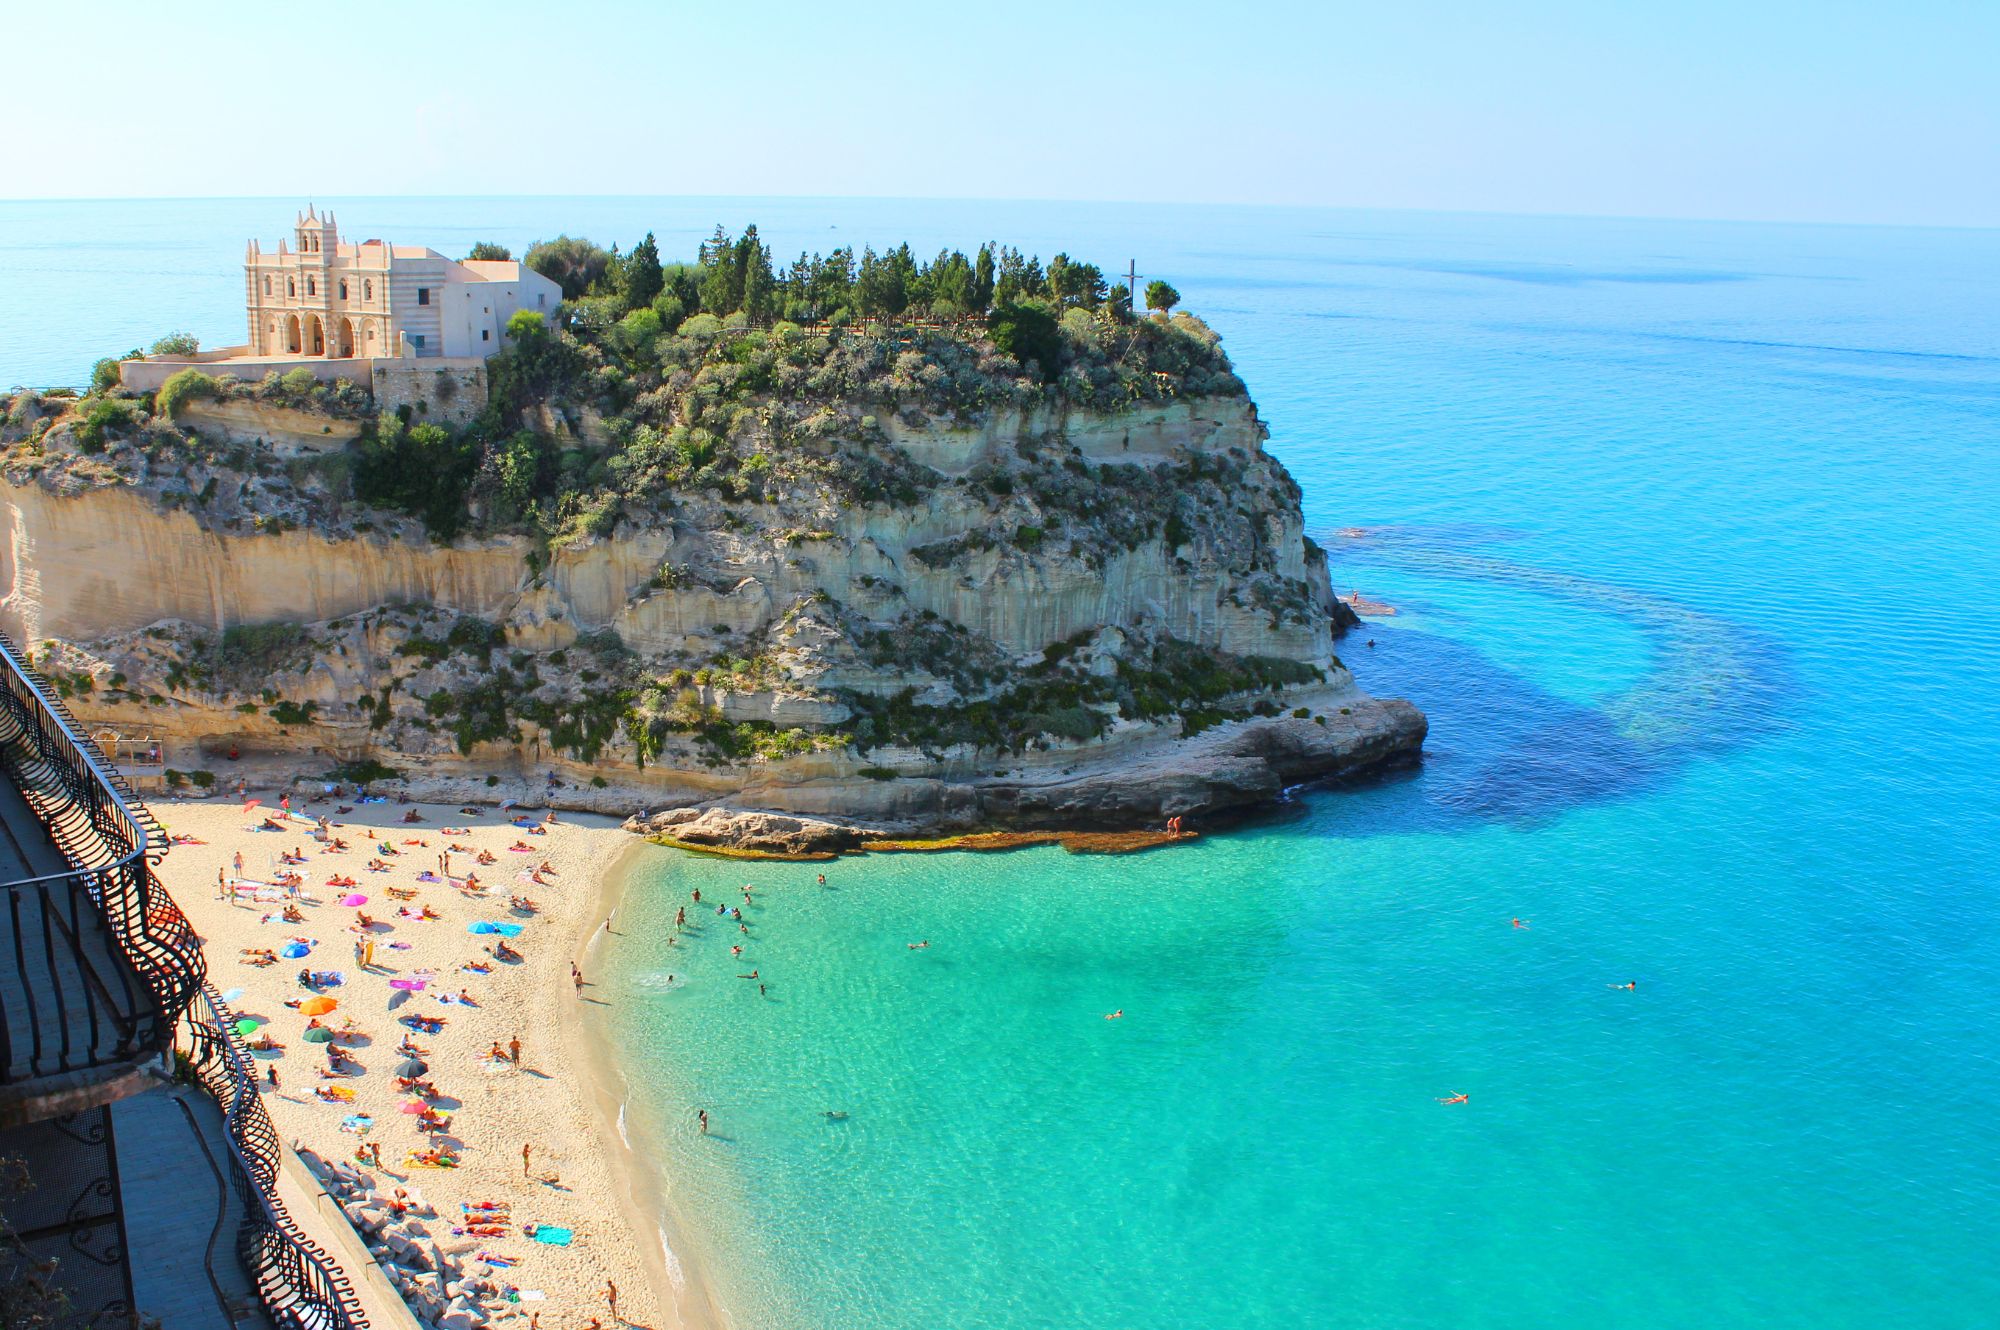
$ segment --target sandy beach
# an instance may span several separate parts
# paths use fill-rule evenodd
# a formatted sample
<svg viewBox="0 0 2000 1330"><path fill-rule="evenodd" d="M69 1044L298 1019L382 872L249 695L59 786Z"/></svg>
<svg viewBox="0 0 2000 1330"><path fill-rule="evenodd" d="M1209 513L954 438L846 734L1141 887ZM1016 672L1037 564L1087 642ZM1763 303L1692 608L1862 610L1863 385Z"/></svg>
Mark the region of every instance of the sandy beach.
<svg viewBox="0 0 2000 1330"><path fill-rule="evenodd" d="M495 1278L525 1291L516 1309L551 1330L614 1324L604 1291L607 1279L617 1284L619 1320L659 1330L699 1330L707 1298L670 1280L656 1230L636 1212L631 1176L581 1045L581 1009L597 998L589 974L577 990L569 967L601 924L616 863L638 842L609 819L569 813L544 826L539 811L515 814L536 826L520 827L489 806L474 815L436 804L356 803L350 798L300 803L288 818L272 795L250 812L237 800L159 801L153 806L177 841L161 868L166 884L205 940L212 981L238 1015L264 1023L248 1039L271 1037L283 1050L257 1053L258 1068L278 1073L264 1100L282 1136L326 1158L354 1162L358 1148L379 1149L382 1168L363 1165L386 1186L418 1186L439 1215L426 1223L446 1249L498 1255ZM420 1049L442 1128L422 1131L418 1097L395 1083L406 1036ZM296 1007L317 997L338 1004L316 1019L335 1034L331 1045L306 1040L310 1017ZM506 1222L467 1234L464 1206L503 1206ZM568 1245L548 1245L524 1235L528 1223L570 1231ZM284 917L292 893L277 882L286 871L301 877L295 922ZM419 1153L442 1147L457 1157L456 1167L426 1167ZM333 972L339 981L307 988L300 971ZM298 814L329 818L328 844ZM345 1074L329 1078L329 1046L341 1050ZM253 950L280 953L273 964L251 964ZM412 1029L405 1019L442 1019L435 1029ZM242 878L226 896L217 875L236 880L239 853ZM470 932L474 924L502 926L500 933ZM483 891L466 889L466 873L476 874ZM514 896L533 901L534 911L510 905ZM439 871L448 852L450 882Z"/></svg>

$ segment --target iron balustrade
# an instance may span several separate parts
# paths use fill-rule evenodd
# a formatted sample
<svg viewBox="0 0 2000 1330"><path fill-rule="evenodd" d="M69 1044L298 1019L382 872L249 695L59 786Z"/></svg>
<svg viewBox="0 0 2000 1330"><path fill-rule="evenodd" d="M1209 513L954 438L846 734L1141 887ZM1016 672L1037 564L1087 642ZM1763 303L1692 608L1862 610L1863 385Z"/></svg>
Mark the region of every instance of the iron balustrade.
<svg viewBox="0 0 2000 1330"><path fill-rule="evenodd" d="M163 1054L206 972L199 942L184 916L155 878L151 866L166 845L160 827L11 640L0 633L0 765L69 869L0 885L12 955L0 954L0 965L13 964L12 982L0 987L0 1086Z"/></svg>
<svg viewBox="0 0 2000 1330"><path fill-rule="evenodd" d="M285 1149L260 1099L255 1066L235 1032L235 1017L213 987L204 981L184 1021L182 1047L193 1076L223 1108L229 1143L232 1181L244 1214L237 1247L266 1307L281 1326L293 1330L364 1330L368 1323L349 1280L333 1259L295 1226L275 1191Z"/></svg>

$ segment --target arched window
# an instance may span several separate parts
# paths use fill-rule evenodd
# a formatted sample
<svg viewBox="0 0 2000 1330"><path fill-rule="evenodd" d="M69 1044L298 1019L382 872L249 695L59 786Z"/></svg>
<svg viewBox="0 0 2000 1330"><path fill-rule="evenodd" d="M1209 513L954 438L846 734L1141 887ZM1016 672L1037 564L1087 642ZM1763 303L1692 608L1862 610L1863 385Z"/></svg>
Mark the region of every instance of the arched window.
<svg viewBox="0 0 2000 1330"><path fill-rule="evenodd" d="M316 295L316 280L313 276L308 275L306 280L307 286L307 295L310 296Z"/></svg>
<svg viewBox="0 0 2000 1330"><path fill-rule="evenodd" d="M296 280L292 278L288 278L287 284L288 290L288 297L295 298L297 294L296 285Z"/></svg>
<svg viewBox="0 0 2000 1330"><path fill-rule="evenodd" d="M339 298L343 301L348 300L348 289L346 281L342 280L339 284Z"/></svg>
<svg viewBox="0 0 2000 1330"><path fill-rule="evenodd" d="M266 275L263 280L263 287L264 295L268 298L272 293L272 284L270 276Z"/></svg>
<svg viewBox="0 0 2000 1330"><path fill-rule="evenodd" d="M372 301L372 280L364 280L364 294L363 298L364 302Z"/></svg>

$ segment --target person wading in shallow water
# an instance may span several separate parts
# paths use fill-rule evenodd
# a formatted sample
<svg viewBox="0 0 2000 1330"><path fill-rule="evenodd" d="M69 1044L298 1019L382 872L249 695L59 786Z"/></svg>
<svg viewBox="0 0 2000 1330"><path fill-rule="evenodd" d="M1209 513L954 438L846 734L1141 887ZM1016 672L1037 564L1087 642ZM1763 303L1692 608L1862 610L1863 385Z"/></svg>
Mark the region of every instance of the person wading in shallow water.
<svg viewBox="0 0 2000 1330"><path fill-rule="evenodd" d="M700 1131L702 1135L707 1135L709 1131L709 1116L705 1109L698 1110L698 1118Z"/></svg>

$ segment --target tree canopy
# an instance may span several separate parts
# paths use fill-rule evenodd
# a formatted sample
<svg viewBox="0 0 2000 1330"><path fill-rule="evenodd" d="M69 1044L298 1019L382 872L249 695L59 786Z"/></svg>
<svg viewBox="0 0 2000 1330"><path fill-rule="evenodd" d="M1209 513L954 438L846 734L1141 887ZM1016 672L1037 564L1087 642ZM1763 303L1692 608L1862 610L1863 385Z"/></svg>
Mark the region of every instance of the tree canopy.
<svg viewBox="0 0 2000 1330"><path fill-rule="evenodd" d="M506 247L493 242L483 241L476 243L467 255L467 261L507 261L512 259L511 251Z"/></svg>

